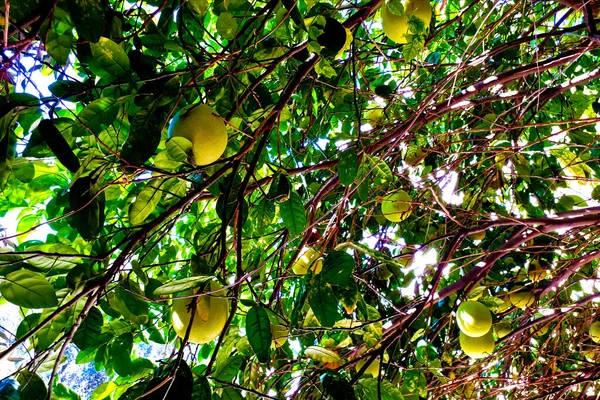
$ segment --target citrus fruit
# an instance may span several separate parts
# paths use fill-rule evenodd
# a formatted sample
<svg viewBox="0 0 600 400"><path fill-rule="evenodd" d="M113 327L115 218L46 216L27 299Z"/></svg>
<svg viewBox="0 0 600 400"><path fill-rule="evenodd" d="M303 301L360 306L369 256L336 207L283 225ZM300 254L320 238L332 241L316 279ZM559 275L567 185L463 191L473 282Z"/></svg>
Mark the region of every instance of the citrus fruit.
<svg viewBox="0 0 600 400"><path fill-rule="evenodd" d="M169 137L184 137L192 142L192 149L195 163L200 166L211 164L219 159L226 149L228 138L226 127L224 123L217 115L216 111L207 105L203 104L199 104L188 108L183 109L176 114L170 123L169 132Z"/></svg>
<svg viewBox="0 0 600 400"><path fill-rule="evenodd" d="M533 293L526 291L521 292L513 293L509 296L510 301L514 306L519 308L524 309L532 305L535 301L535 297Z"/></svg>
<svg viewBox="0 0 600 400"><path fill-rule="evenodd" d="M191 319L191 302L196 300L196 311L193 320L188 340L189 342L201 344L209 342L220 335L227 321L229 309L229 302L223 290L219 291L218 290L222 288L218 282L212 281L210 284L210 291L217 291L219 292L190 299L186 298L178 299L173 302L172 315L172 326L179 337L184 338ZM188 295L192 292L187 292L183 295Z"/></svg>
<svg viewBox="0 0 600 400"><path fill-rule="evenodd" d="M484 230L485 231L477 232L473 233L469 235L470 238L475 241L476 240L480 241L484 239L486 235L486 231Z"/></svg>
<svg viewBox="0 0 600 400"><path fill-rule="evenodd" d="M397 190L387 195L383 200L381 204L381 211L385 218L392 222L399 222L407 218L411 213L411 205L412 199L404 190Z"/></svg>
<svg viewBox="0 0 600 400"><path fill-rule="evenodd" d="M382 25L384 32L389 39L399 44L403 44L408 43L408 39L406 35L408 34L408 17L405 15L396 15L391 12L386 4L384 4L381 13Z"/></svg>
<svg viewBox="0 0 600 400"><path fill-rule="evenodd" d="M407 0L403 2L404 10L404 15L398 15L391 12L385 3L381 12L383 30L389 39L399 44L403 44L408 43L410 34L409 29L409 18L416 17L422 21L426 30L430 23L432 15L432 7L428 0Z"/></svg>
<svg viewBox="0 0 600 400"><path fill-rule="evenodd" d="M497 306L496 313L502 313L506 311L511 308L512 305L508 297L509 296L504 296L501 298L502 302L501 304Z"/></svg>
<svg viewBox="0 0 600 400"><path fill-rule="evenodd" d="M589 331L591 338L595 343L599 343L600 341L600 321L596 321L591 324Z"/></svg>
<svg viewBox="0 0 600 400"><path fill-rule="evenodd" d="M458 306L456 317L459 328L465 334L472 337L480 337L487 334L490 330L492 325L492 318L491 313L487 307L476 301L465 301Z"/></svg>
<svg viewBox="0 0 600 400"><path fill-rule="evenodd" d="M271 324L270 327L271 332L272 336L272 341L279 347L283 346L286 342L289 334L289 330L283 325L275 324Z"/></svg>
<svg viewBox="0 0 600 400"><path fill-rule="evenodd" d="M314 274L318 274L321 270L323 265L323 261L319 259L320 255L320 252L312 248L305 248L300 254L298 258L294 263L292 267L293 272L298 275L302 275L306 274L310 270Z"/></svg>
<svg viewBox="0 0 600 400"><path fill-rule="evenodd" d="M459 341L461 349L471 358L483 358L493 354L495 342L491 330L484 335L480 337L473 337L466 335L462 332L459 333Z"/></svg>
<svg viewBox="0 0 600 400"><path fill-rule="evenodd" d="M535 260L530 263L528 272L528 276L531 281L535 282L540 281L544 279L549 276L549 272L544 268L543 268L538 260Z"/></svg>

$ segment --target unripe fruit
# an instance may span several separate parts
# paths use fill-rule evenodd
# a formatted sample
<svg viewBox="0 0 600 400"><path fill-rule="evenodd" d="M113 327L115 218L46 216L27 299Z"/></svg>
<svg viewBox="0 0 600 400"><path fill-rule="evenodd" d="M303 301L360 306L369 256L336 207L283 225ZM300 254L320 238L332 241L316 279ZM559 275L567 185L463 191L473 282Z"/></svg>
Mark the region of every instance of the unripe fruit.
<svg viewBox="0 0 600 400"><path fill-rule="evenodd" d="M494 326L494 329L498 338L502 338L506 336L512 332L512 327L510 323L506 321L501 321Z"/></svg>
<svg viewBox="0 0 600 400"><path fill-rule="evenodd" d="M178 299L173 302L172 315L172 326L179 337L184 338L191 319L191 302L196 300L196 310L193 321L188 340L192 343L204 344L211 341L220 335L227 321L229 309L229 302L225 295L225 291L221 291L207 295L190 299L188 298ZM215 281L211 281L210 286L210 291L216 291L222 288L220 284ZM187 295L192 294L187 291Z"/></svg>
<svg viewBox="0 0 600 400"><path fill-rule="evenodd" d="M319 259L320 255L320 252L314 249L310 248L305 248L301 253L298 258L293 264L292 269L295 274L302 275L306 274L310 270L314 274L318 274L321 270L323 265L323 261Z"/></svg>
<svg viewBox="0 0 600 400"><path fill-rule="evenodd" d="M516 307L523 309L527 308L533 304L535 300L535 297L533 293L526 291L522 291L524 292L519 292L510 294L510 302Z"/></svg>
<svg viewBox="0 0 600 400"><path fill-rule="evenodd" d="M590 327L589 332L591 338L595 343L599 343L600 341L600 321L596 321L592 323Z"/></svg>
<svg viewBox="0 0 600 400"><path fill-rule="evenodd" d="M459 341L461 349L471 358L483 358L493 354L495 342L491 330L488 333L480 337L471 337L466 335L462 332L459 333Z"/></svg>
<svg viewBox="0 0 600 400"><path fill-rule="evenodd" d="M472 337L480 337L485 335L490 331L492 324L492 318L491 313L487 307L476 301L464 301L458 308L456 317L457 323L462 333Z"/></svg>
<svg viewBox="0 0 600 400"><path fill-rule="evenodd" d="M387 195L383 200L381 204L381 211L385 218L392 222L399 222L409 217L411 213L411 205L412 199L404 190L397 190Z"/></svg>
<svg viewBox="0 0 600 400"><path fill-rule="evenodd" d="M389 10L387 5L384 4L381 11L382 25L384 31L388 38L393 41L399 44L403 44L408 43L406 35L408 34L408 19L406 15L398 15L394 14Z"/></svg>
<svg viewBox="0 0 600 400"><path fill-rule="evenodd" d="M486 231L482 231L480 232L476 232L469 235L470 238L475 241L479 241L483 240L486 236Z"/></svg>
<svg viewBox="0 0 600 400"><path fill-rule="evenodd" d="M226 127L224 123L217 115L216 111L207 105L203 104L198 104L180 111L175 115L170 124L169 131L169 137L184 137L192 142L192 147L195 163L200 166L211 164L219 159L226 149L228 138Z"/></svg>

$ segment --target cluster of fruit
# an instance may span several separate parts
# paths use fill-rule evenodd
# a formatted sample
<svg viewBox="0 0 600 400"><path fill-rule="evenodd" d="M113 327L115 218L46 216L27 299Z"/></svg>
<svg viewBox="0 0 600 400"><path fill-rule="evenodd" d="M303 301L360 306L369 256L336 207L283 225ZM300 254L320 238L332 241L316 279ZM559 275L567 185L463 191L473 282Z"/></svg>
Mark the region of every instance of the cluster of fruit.
<svg viewBox="0 0 600 400"><path fill-rule="evenodd" d="M495 342L492 332L492 317L491 313L487 307L481 303L476 301L465 301L458 307L456 315L456 320L460 330L459 337L459 342L462 349L465 353L472 358L482 358L490 355L493 353Z"/></svg>

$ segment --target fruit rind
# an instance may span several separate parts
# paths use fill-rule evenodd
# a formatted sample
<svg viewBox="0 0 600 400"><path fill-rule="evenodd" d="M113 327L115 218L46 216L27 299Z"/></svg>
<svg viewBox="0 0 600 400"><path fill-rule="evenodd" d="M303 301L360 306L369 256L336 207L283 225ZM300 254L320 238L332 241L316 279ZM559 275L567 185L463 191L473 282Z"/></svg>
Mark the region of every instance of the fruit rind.
<svg viewBox="0 0 600 400"><path fill-rule="evenodd" d="M218 113L208 105L204 104L198 104L191 107L180 110L171 121L169 129L169 137L184 137L192 142L192 147L195 163L200 166L211 164L216 161L222 156L226 149L228 140L227 129L223 121L218 117Z"/></svg>
<svg viewBox="0 0 600 400"><path fill-rule="evenodd" d="M530 307L535 302L535 297L532 292L524 291L510 294L509 298L511 303L516 307L523 309Z"/></svg>
<svg viewBox="0 0 600 400"><path fill-rule="evenodd" d="M312 248L308 247L303 250L294 263L292 267L293 272L298 275L305 275L309 270L314 274L318 274L321 270L323 265L323 261L319 259L320 255L320 252Z"/></svg>
<svg viewBox="0 0 600 400"><path fill-rule="evenodd" d="M390 193L385 197L381 203L381 212L386 219L392 222L399 222L409 217L412 211L411 208L411 204L412 200L409 194L403 190L397 190Z"/></svg>
<svg viewBox="0 0 600 400"><path fill-rule="evenodd" d="M491 313L487 307L476 301L466 301L461 303L457 310L456 320L461 332L471 337L480 337L486 335L490 330L492 326L492 318Z"/></svg>
<svg viewBox="0 0 600 400"><path fill-rule="evenodd" d="M219 291L222 287L218 282L212 281L210 285L210 291L218 291L209 295L197 297L192 299L188 298L177 299L173 302L172 315L172 326L179 337L184 338L191 319L191 315L189 307L192 301L196 301L196 312L194 316L189 336L188 341L192 343L202 344L210 342L221 334L228 318L229 310L229 302L225 295L224 291ZM190 291L183 294L190 295Z"/></svg>
<svg viewBox="0 0 600 400"><path fill-rule="evenodd" d="M461 348L465 354L472 358L484 358L488 356L493 354L495 343L491 329L488 333L480 337L473 337L466 335L462 332L459 333L459 342Z"/></svg>
<svg viewBox="0 0 600 400"><path fill-rule="evenodd" d="M591 325L589 331L590 336L592 340L596 343L600 343L600 321L594 321Z"/></svg>

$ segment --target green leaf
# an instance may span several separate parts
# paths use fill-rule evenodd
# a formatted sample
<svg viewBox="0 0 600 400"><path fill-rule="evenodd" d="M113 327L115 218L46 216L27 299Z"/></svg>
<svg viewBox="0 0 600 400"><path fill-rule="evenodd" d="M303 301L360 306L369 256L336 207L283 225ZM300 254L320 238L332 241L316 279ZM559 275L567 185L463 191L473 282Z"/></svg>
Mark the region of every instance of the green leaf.
<svg viewBox="0 0 600 400"><path fill-rule="evenodd" d="M54 385L53 391L52 400L80 400L80 396L78 394L61 383L59 383Z"/></svg>
<svg viewBox="0 0 600 400"><path fill-rule="evenodd" d="M304 206L301 198L295 192L291 192L290 197L287 201L280 203L280 215L283 221L284 226L288 229L292 238L298 236L305 230L306 224L306 216Z"/></svg>
<svg viewBox="0 0 600 400"><path fill-rule="evenodd" d="M157 296L174 294L192 289L199 287L203 283L213 280L215 276L194 276L170 282L163 285L154 290L154 295Z"/></svg>
<svg viewBox="0 0 600 400"><path fill-rule="evenodd" d="M23 158L19 158L14 161L13 169L13 173L15 177L24 183L28 183L32 181L35 176L35 167L33 163Z"/></svg>
<svg viewBox="0 0 600 400"><path fill-rule="evenodd" d="M424 49L425 41L424 36L420 34L414 34L413 36L409 35L409 43L405 44L402 50L402 54L406 62L409 62L413 60L423 53Z"/></svg>
<svg viewBox="0 0 600 400"><path fill-rule="evenodd" d="M71 35L65 34L60 34L56 33L53 29L49 29L45 39L45 43L46 49L52 58L60 65L65 66L69 60L69 56L71 51L72 39Z"/></svg>
<svg viewBox="0 0 600 400"><path fill-rule="evenodd" d="M22 370L17 377L17 381L19 382L20 386L19 391L21 400L36 400L45 399L47 396L47 389L45 384L43 380L36 374L27 370Z"/></svg>
<svg viewBox="0 0 600 400"><path fill-rule="evenodd" d="M104 24L105 14L107 7L107 0L67 0L67 4L78 34L81 39L85 39L95 44L100 38L104 29Z"/></svg>
<svg viewBox="0 0 600 400"><path fill-rule="evenodd" d="M109 39L102 36L97 43L91 43L90 48L91 46L92 55L102 68L111 75L117 77L123 76L129 73L130 67L130 62L126 52L121 46Z"/></svg>
<svg viewBox="0 0 600 400"><path fill-rule="evenodd" d="M216 378L224 381L231 382L237 375L240 371L244 358L238 355L234 355L226 358L221 362L217 364L216 370L214 374Z"/></svg>
<svg viewBox="0 0 600 400"><path fill-rule="evenodd" d="M103 400L110 396L118 387L113 381L109 381L101 384L94 390L91 396L90 400Z"/></svg>
<svg viewBox="0 0 600 400"><path fill-rule="evenodd" d="M129 135L122 148L121 153L123 160L132 165L141 165L149 159L156 151L161 139L160 124L158 116L151 110L142 109L136 113L131 122L131 127Z"/></svg>
<svg viewBox="0 0 600 400"><path fill-rule="evenodd" d="M233 388L227 387L223 390L223 392L221 396L221 400L243 400L244 398L239 390Z"/></svg>
<svg viewBox="0 0 600 400"><path fill-rule="evenodd" d="M115 371L121 376L128 376L131 371L131 352L133 348L133 335L130 333L125 333L116 338L110 347L109 354L111 364Z"/></svg>
<svg viewBox="0 0 600 400"><path fill-rule="evenodd" d="M49 348L64 330L69 329L72 324L72 317L75 309L71 307L64 311L43 327L40 330L36 335L37 341L34 348L39 352ZM45 309L42 313L40 320L43 321L49 317L57 309Z"/></svg>
<svg viewBox="0 0 600 400"><path fill-rule="evenodd" d="M194 387L192 397L192 399L197 400L211 400L212 396L212 391L209 383L207 377L201 376L194 381Z"/></svg>
<svg viewBox="0 0 600 400"><path fill-rule="evenodd" d="M270 328L270 324L269 317L265 309L261 306L255 305L248 312L246 318L246 331L249 342L256 355L260 363L267 363L270 358L269 351L272 339L272 334Z"/></svg>
<svg viewBox="0 0 600 400"><path fill-rule="evenodd" d="M219 16L217 20L216 26L218 34L225 39L230 40L234 38L237 32L238 26L237 22L235 18L231 13L227 12L222 12Z"/></svg>
<svg viewBox="0 0 600 400"><path fill-rule="evenodd" d="M16 336L17 340L22 338L32 330L38 323L40 319L41 313L30 313L23 318L17 329Z"/></svg>
<svg viewBox="0 0 600 400"><path fill-rule="evenodd" d="M4 188L10 176L15 155L17 139L11 128L17 116L17 112L13 109L12 109L0 119L0 191Z"/></svg>
<svg viewBox="0 0 600 400"><path fill-rule="evenodd" d="M331 65L329 61L325 59L320 59L317 63L315 67L315 70L318 74L323 76L327 78L333 78L337 76L337 72L336 71Z"/></svg>
<svg viewBox="0 0 600 400"><path fill-rule="evenodd" d="M341 317L338 307L338 302L333 291L326 283L321 280L321 275L313 276L308 293L308 299L310 306L321 325L325 327L332 327Z"/></svg>
<svg viewBox="0 0 600 400"><path fill-rule="evenodd" d="M133 293L122 286L119 286L115 291L114 299L115 303L111 305L127 319L135 324L142 324L147 323L149 310L148 303Z"/></svg>
<svg viewBox="0 0 600 400"><path fill-rule="evenodd" d="M69 201L70 209L65 212L73 212L72 216L68 219L69 223L84 239L89 240L95 237L103 229L105 218L105 196L104 191L98 191L92 179L88 176L84 176L73 182L69 191Z"/></svg>
<svg viewBox="0 0 600 400"><path fill-rule="evenodd" d="M183 162L187 160L188 156L192 151L192 142L186 138L182 137L173 137L167 141L166 146L166 150L170 158L175 161Z"/></svg>
<svg viewBox="0 0 600 400"><path fill-rule="evenodd" d="M99 309L95 307L92 307L76 331L73 337L73 342L81 351L91 347L94 347L100 344L100 337L103 324L103 316Z"/></svg>
<svg viewBox="0 0 600 400"><path fill-rule="evenodd" d="M387 380L380 380L376 378L364 378L359 380L357 387L357 392L361 399L372 399L379 398L377 393L381 393L381 400L403 400L404 398L400 390Z"/></svg>
<svg viewBox="0 0 600 400"><path fill-rule="evenodd" d="M76 157L68 143L53 123L51 120L42 120L38 126L38 129L43 139L59 161L64 166L70 171L74 173L80 168L79 159Z"/></svg>
<svg viewBox="0 0 600 400"><path fill-rule="evenodd" d="M10 302L19 306L29 308L46 308L58 306L58 300L54 290L42 274L36 273L25 269L12 272L5 277L0 284L0 292L4 298Z"/></svg>
<svg viewBox="0 0 600 400"><path fill-rule="evenodd" d="M76 120L73 124L73 127L71 133L73 137L80 137L90 135L90 133L97 134L111 125L117 117L121 102L114 98L108 97L102 97L88 104L78 115Z"/></svg>
<svg viewBox="0 0 600 400"><path fill-rule="evenodd" d="M206 0L190 0L186 2L186 6L195 14L201 17L205 15L209 7L208 1Z"/></svg>
<svg viewBox="0 0 600 400"><path fill-rule="evenodd" d="M341 374L335 373L328 373L323 379L323 386L327 394L334 400L356 400L356 397L354 389L351 383L346 380ZM371 397L368 399L380 399L377 395L375 397Z"/></svg>
<svg viewBox="0 0 600 400"><path fill-rule="evenodd" d="M322 271L320 273L322 280L332 285L335 285L347 288L353 283L352 274L355 264L353 257L344 252L338 251L328 251L326 254Z"/></svg>
<svg viewBox="0 0 600 400"><path fill-rule="evenodd" d="M358 184L359 182L358 194L361 199L365 201L369 199L371 195L377 191L388 190L393 179L393 175L388 165L382 160L376 157L365 156L361 164L358 169L357 176Z"/></svg>
<svg viewBox="0 0 600 400"><path fill-rule="evenodd" d="M156 179L148 182L144 188L136 198L129 208L129 219L131 224L135 226L140 225L146 220L155 209L164 194L161 186L165 181L160 179Z"/></svg>
<svg viewBox="0 0 600 400"><path fill-rule="evenodd" d="M251 209L252 218L254 231L259 235L264 234L266 228L273 222L275 215L275 204L271 201L266 198L262 198L256 206Z"/></svg>
<svg viewBox="0 0 600 400"><path fill-rule="evenodd" d="M348 186L352 184L357 175L359 163L358 157L354 148L349 148L341 153L339 159L337 170L340 181L343 185Z"/></svg>

